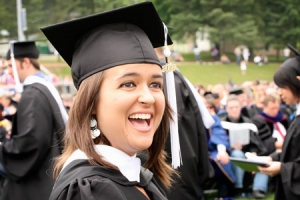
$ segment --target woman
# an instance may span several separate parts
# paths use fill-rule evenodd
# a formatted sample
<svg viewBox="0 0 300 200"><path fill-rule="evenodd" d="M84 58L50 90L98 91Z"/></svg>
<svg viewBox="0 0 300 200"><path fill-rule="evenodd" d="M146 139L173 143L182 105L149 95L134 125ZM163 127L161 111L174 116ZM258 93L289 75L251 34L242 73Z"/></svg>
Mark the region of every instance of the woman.
<svg viewBox="0 0 300 200"><path fill-rule="evenodd" d="M73 105L69 113L70 115L66 130L65 149L63 153L57 160L55 171L56 181L50 199L155 199L166 199L154 178L154 174L167 189L171 186L173 170L165 161L164 145L168 132L168 127L171 112L163 92L163 77L160 63L154 51L153 47L163 46L165 41L163 25L151 1L103 13L43 28L43 32L61 55L71 67L74 84L78 91ZM140 159L135 156L145 149L148 153L149 158L143 169Z"/></svg>
<svg viewBox="0 0 300 200"><path fill-rule="evenodd" d="M297 104L296 116L292 123L289 127L284 141L281 153L277 153L265 158L269 161L269 167L264 168L259 166L260 171L272 177L276 175L277 179L275 194L275 200L293 200L300 199L300 145L300 128L299 130L300 123L300 83L299 79L300 75L300 60L299 56L286 60L282 65L276 72L274 76L274 80L275 84L279 87L279 93L285 103L289 105Z"/></svg>
<svg viewBox="0 0 300 200"><path fill-rule="evenodd" d="M231 150L227 133L222 127L221 122L219 118L216 114L217 109L215 103L215 101L212 95L207 95L205 98L205 103L208 110L213 118L215 122L208 131L208 143L209 157L215 173L215 177L214 178L218 185L218 197L228 197L229 200L233 195L233 185L236 180L236 177L232 169L232 165L229 159Z"/></svg>

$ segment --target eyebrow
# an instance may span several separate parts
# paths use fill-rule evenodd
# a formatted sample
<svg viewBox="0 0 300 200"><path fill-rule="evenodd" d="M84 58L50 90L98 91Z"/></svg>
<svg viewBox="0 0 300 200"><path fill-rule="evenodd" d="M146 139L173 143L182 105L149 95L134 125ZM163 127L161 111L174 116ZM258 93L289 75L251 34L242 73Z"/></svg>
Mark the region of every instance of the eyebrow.
<svg viewBox="0 0 300 200"><path fill-rule="evenodd" d="M121 79L127 77L133 77L131 76L135 77L139 77L140 75L140 74L133 72L131 73L127 73L118 78L119 79ZM154 79L158 78L163 79L163 75L161 74L154 74L153 73L152 78L156 78Z"/></svg>

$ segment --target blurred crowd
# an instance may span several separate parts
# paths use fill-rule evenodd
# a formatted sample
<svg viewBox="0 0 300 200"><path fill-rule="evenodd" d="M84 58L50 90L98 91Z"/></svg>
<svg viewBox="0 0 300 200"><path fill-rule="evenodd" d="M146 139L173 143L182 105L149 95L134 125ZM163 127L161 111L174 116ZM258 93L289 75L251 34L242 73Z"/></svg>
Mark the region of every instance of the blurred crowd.
<svg viewBox="0 0 300 200"><path fill-rule="evenodd" d="M245 155L250 153L254 155L263 156L267 156L275 152L280 152L289 126L295 117L296 106L288 106L282 100L276 86L273 82L261 81L248 81L241 84L237 85L230 80L225 84L211 85L207 87L200 85L195 86L205 103L208 110L215 120L215 124L209 129L207 134L210 159L215 169L215 179L220 196L230 196L241 197L249 194L255 198L265 198L268 192L274 192L274 180L266 175L259 172L252 174L244 171L230 162L229 157L240 158L246 158ZM254 124L254 130L248 127L244 128L250 130L250 141L246 144L232 143L229 137L229 133L233 127L231 123L238 124ZM240 128L240 135L242 131Z"/></svg>

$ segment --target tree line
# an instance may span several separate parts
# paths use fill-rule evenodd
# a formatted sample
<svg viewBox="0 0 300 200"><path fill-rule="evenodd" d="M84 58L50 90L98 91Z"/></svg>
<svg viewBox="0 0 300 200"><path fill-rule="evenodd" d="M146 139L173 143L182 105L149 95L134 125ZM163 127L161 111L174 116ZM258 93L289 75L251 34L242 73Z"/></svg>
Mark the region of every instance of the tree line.
<svg viewBox="0 0 300 200"><path fill-rule="evenodd" d="M298 0L197 0L152 0L162 19L172 29L170 33L175 40L184 40L187 38L194 39L196 32L209 32L209 39L214 43L220 45L230 42L244 44L251 48L263 48L267 49L271 46L274 48L281 49L288 43L300 48L300 8ZM24 32L26 36L34 35L38 38L44 38L39 28L47 25L88 15L144 1L145 0L43 0L22 0L23 7L27 9L27 22L28 30ZM17 27L16 4L16 0L0 0L0 30L4 29L10 32L9 39L17 39Z"/></svg>

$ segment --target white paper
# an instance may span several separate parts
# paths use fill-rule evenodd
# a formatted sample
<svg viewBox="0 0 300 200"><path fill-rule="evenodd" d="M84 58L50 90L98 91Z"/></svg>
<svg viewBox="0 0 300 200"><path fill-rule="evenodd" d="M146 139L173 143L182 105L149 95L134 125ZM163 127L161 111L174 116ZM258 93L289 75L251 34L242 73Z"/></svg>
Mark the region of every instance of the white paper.
<svg viewBox="0 0 300 200"><path fill-rule="evenodd" d="M250 130L248 129L236 129L232 130L229 130L229 138L231 146L236 144L245 145L249 144L250 142Z"/></svg>
<svg viewBox="0 0 300 200"><path fill-rule="evenodd" d="M229 134L229 139L231 146L236 145L234 144L246 145L250 143L250 130L256 132L257 134L257 128L254 124L248 123L234 123L222 121L221 124L223 128L228 130Z"/></svg>

